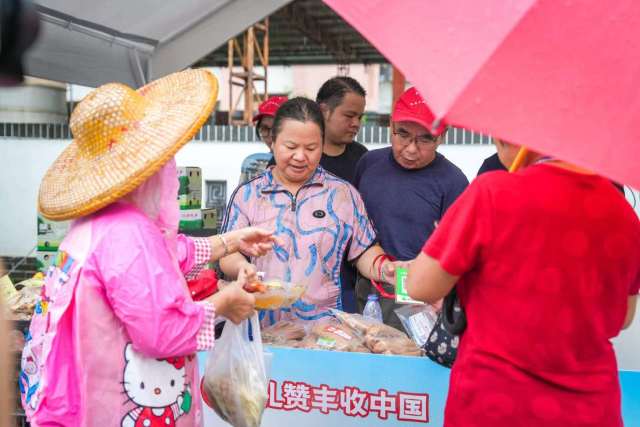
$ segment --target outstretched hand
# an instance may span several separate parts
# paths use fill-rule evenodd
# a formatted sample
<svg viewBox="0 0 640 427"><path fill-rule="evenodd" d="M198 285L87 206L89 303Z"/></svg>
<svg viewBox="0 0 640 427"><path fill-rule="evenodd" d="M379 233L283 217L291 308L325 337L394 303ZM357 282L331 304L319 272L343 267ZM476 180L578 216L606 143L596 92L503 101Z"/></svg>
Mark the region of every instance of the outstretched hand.
<svg viewBox="0 0 640 427"><path fill-rule="evenodd" d="M230 232L228 236L233 242L233 247L243 254L250 257L258 257L264 255L273 249L273 245L279 242L272 232L256 227L248 227Z"/></svg>

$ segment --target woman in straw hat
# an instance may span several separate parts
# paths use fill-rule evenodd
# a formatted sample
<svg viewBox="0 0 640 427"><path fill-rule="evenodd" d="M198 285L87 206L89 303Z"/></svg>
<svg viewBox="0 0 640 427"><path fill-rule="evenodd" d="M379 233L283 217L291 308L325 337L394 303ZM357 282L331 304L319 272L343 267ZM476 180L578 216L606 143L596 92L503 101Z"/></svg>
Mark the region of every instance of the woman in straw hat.
<svg viewBox="0 0 640 427"><path fill-rule="evenodd" d="M188 70L159 79L136 91L120 84L106 84L88 95L73 112L70 125L75 139L47 171L40 188L39 207L43 215L54 220L76 219L62 244L55 264L47 273L45 288L36 309L22 359L21 385L23 405L33 425L96 426L201 426L201 408L195 352L212 348L216 314L238 322L252 315L255 298L233 285L201 302L192 302L183 275L197 265L239 250L253 257L270 250L273 237L267 232L253 228L194 241L177 234L179 212L176 199L179 184L173 155L187 143L210 115L217 96L217 80L204 70Z"/></svg>

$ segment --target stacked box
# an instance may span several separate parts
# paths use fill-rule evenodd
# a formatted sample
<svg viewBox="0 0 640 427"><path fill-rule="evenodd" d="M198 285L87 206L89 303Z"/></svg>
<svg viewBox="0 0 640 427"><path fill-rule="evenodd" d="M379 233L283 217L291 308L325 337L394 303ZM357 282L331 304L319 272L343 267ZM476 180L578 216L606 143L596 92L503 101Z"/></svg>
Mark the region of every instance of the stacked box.
<svg viewBox="0 0 640 427"><path fill-rule="evenodd" d="M182 210L200 209L202 205L202 175L200 167L178 167L178 177L180 184L178 195L178 200L181 211Z"/></svg>
<svg viewBox="0 0 640 427"><path fill-rule="evenodd" d="M178 167L178 174L180 185L179 194L185 194L192 191L202 192L202 177L201 168L197 167Z"/></svg>
<svg viewBox="0 0 640 427"><path fill-rule="evenodd" d="M191 209L189 210L180 210L180 219L179 226L180 230L187 230L202 229L202 214L200 209Z"/></svg>
<svg viewBox="0 0 640 427"><path fill-rule="evenodd" d="M37 250L47 252L56 252L60 244L69 230L70 225L70 221L51 221L38 214L37 222L38 226L37 233Z"/></svg>
<svg viewBox="0 0 640 427"><path fill-rule="evenodd" d="M202 193L199 191L192 191L186 194L178 194L178 200L181 211L182 210L200 209L202 205Z"/></svg>
<svg viewBox="0 0 640 427"><path fill-rule="evenodd" d="M216 229L218 226L218 214L217 209L202 209L202 213L203 227L205 229Z"/></svg>

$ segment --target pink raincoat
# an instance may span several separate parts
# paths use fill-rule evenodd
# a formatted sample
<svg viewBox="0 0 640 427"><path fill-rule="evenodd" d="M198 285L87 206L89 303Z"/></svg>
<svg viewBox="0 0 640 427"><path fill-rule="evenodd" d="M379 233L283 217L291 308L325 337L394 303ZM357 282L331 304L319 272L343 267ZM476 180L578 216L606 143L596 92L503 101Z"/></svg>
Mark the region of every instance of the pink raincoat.
<svg viewBox="0 0 640 427"><path fill-rule="evenodd" d="M194 267L195 257L194 241L176 234L179 211L176 204L177 184L175 162L171 162L124 200L117 202L94 214L74 222L68 235L61 245L57 261L47 273L43 295L37 306L23 354L20 382L24 407L32 426L201 426L201 408L195 352L201 349L201 333L214 325L211 304L195 303L189 297L183 274Z"/></svg>

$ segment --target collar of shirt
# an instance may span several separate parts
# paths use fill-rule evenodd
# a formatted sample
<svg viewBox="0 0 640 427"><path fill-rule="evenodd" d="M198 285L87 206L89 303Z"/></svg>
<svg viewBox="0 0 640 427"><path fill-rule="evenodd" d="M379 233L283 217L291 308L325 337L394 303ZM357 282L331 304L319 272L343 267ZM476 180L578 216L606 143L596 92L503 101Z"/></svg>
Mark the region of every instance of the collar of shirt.
<svg viewBox="0 0 640 427"><path fill-rule="evenodd" d="M266 181L266 185L262 187L260 191L263 193L268 193L283 192L287 191L282 185L277 182L273 174L273 168L269 168L265 174ZM326 177L326 174L324 170L321 166L318 166L313 174L302 187L302 188L316 185L320 186L324 186Z"/></svg>

